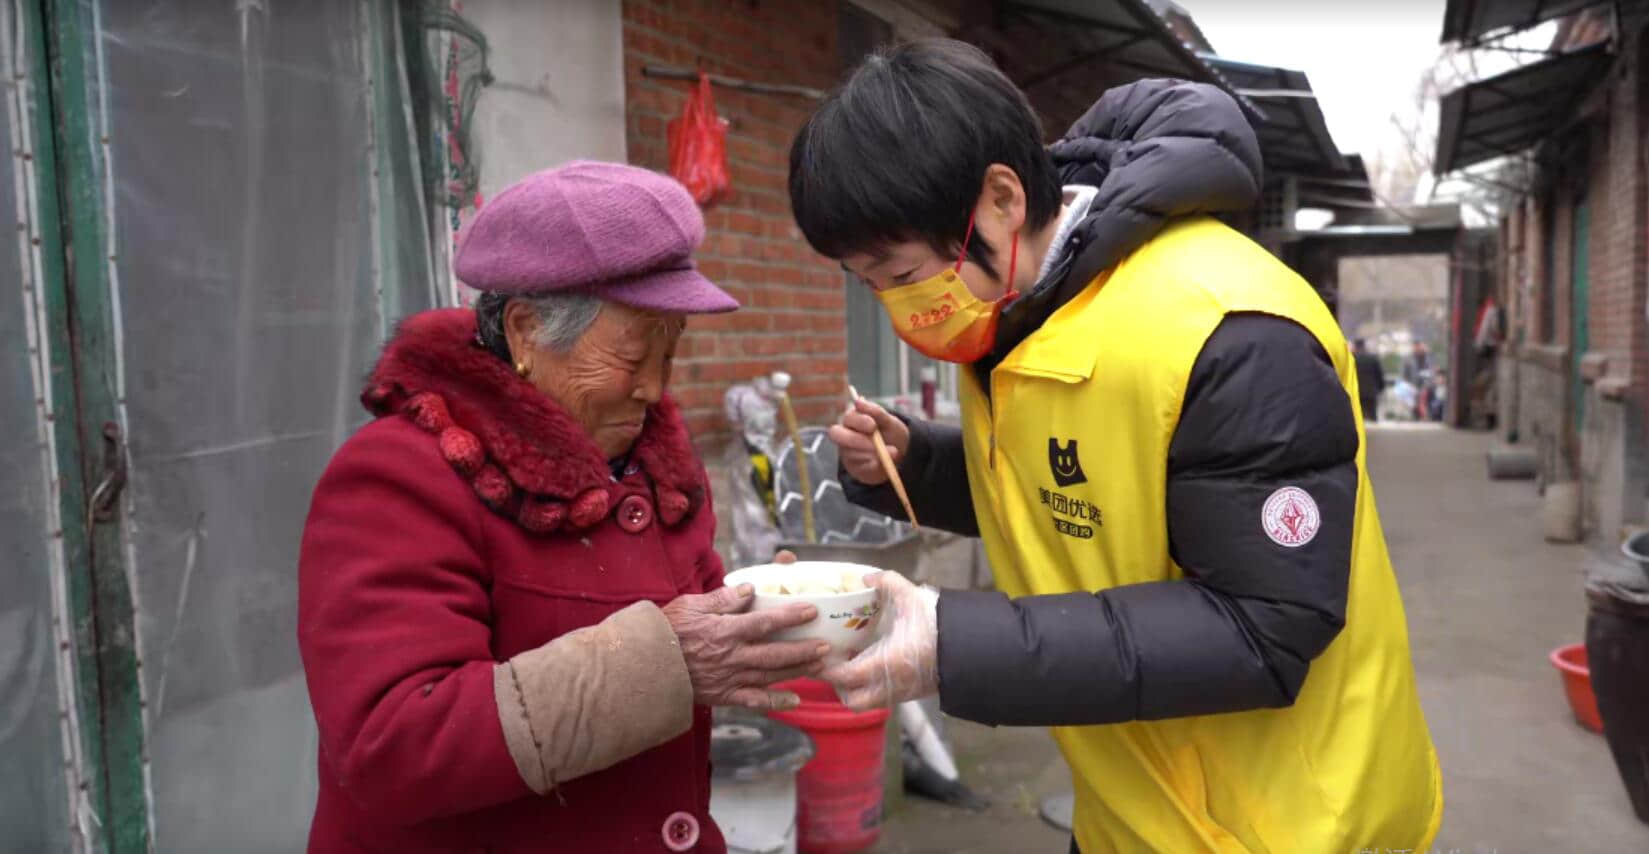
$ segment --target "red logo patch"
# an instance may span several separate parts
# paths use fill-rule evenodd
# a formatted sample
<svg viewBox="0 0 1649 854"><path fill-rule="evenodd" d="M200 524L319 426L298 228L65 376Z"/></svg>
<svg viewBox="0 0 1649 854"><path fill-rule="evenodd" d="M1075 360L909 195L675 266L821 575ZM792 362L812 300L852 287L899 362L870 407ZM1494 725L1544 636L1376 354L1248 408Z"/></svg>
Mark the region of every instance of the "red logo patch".
<svg viewBox="0 0 1649 854"><path fill-rule="evenodd" d="M1306 545L1314 539L1320 528L1321 518L1317 503L1305 490L1293 486L1280 488L1267 499L1262 512L1262 526L1267 536L1278 545L1288 548L1296 548Z"/></svg>

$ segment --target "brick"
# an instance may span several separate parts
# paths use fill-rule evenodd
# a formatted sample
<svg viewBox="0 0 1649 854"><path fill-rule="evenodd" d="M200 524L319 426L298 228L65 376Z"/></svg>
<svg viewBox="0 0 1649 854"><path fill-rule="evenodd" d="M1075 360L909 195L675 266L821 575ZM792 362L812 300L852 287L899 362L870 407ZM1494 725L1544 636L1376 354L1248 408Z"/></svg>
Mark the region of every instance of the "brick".
<svg viewBox="0 0 1649 854"><path fill-rule="evenodd" d="M787 194L775 192L762 192L752 191L751 198L753 207L762 213L778 215L788 215L791 211Z"/></svg>
<svg viewBox="0 0 1649 854"><path fill-rule="evenodd" d="M697 265L700 272L715 283L723 285L731 279L730 263L716 258L697 258Z"/></svg>
<svg viewBox="0 0 1649 854"><path fill-rule="evenodd" d="M652 139L665 139L665 121L659 117L648 115L636 115L636 131L643 136Z"/></svg>
<svg viewBox="0 0 1649 854"><path fill-rule="evenodd" d="M844 342L842 337L811 335L800 338L797 343L801 344L803 351L812 354L841 353L844 349ZM840 325L840 321L836 322Z"/></svg>
<svg viewBox="0 0 1649 854"><path fill-rule="evenodd" d="M792 384L792 394L796 397L829 397L839 400L845 391L843 376L839 373L826 374L820 370L816 369L805 374L797 374Z"/></svg>
<svg viewBox="0 0 1649 854"><path fill-rule="evenodd" d="M728 278L732 281L737 281L755 285L767 283L767 269L760 265L746 260L737 260L730 263Z"/></svg>
<svg viewBox="0 0 1649 854"><path fill-rule="evenodd" d="M788 288L776 286L762 286L753 289L752 296L752 305L776 309L792 308L796 305L794 291Z"/></svg>
<svg viewBox="0 0 1649 854"><path fill-rule="evenodd" d="M682 383L689 384L724 382L759 375L765 370L765 363L758 360L719 360L708 362L697 362L679 368L677 372Z"/></svg>
<svg viewBox="0 0 1649 854"><path fill-rule="evenodd" d="M691 410L708 408L719 404L721 396L713 385L701 384L688 384L678 380L672 383L670 390L671 395L683 409Z"/></svg>
<svg viewBox="0 0 1649 854"><path fill-rule="evenodd" d="M727 213L727 229L741 234L752 235L762 234L764 230L761 219L752 213L741 211Z"/></svg>
<svg viewBox="0 0 1649 854"><path fill-rule="evenodd" d="M843 318L829 313L816 313L796 316L802 321L802 325L807 329L817 332L832 331L842 329L845 323Z"/></svg>
<svg viewBox="0 0 1649 854"><path fill-rule="evenodd" d="M818 266L812 266L805 272L803 282L809 289L826 290L840 290L846 283L846 276L840 268L822 268Z"/></svg>
<svg viewBox="0 0 1649 854"><path fill-rule="evenodd" d="M753 311L739 311L726 314L708 315L702 318L695 319L694 323L696 328L708 331L737 332L767 331L771 328L771 317L768 313ZM741 303L748 301L740 298Z"/></svg>
<svg viewBox="0 0 1649 854"><path fill-rule="evenodd" d="M741 257L741 239L733 234L724 233L707 239L704 247L728 259L735 259Z"/></svg>
<svg viewBox="0 0 1649 854"><path fill-rule="evenodd" d="M845 308L845 301L840 291L835 293L810 290L793 292L795 304L798 308L821 310L841 310Z"/></svg>
<svg viewBox="0 0 1649 854"><path fill-rule="evenodd" d="M768 238L801 241L803 236L791 217L787 215L782 218L770 218L764 221L764 232ZM811 257L816 257L810 247L806 247L804 242L804 255Z"/></svg>
<svg viewBox="0 0 1649 854"><path fill-rule="evenodd" d="M792 265L774 265L767 267L767 281L781 285L792 286L799 286L803 284L804 274L802 270Z"/></svg>
<svg viewBox="0 0 1649 854"><path fill-rule="evenodd" d="M676 352L676 359L679 364L693 359L715 355L717 337L710 335L697 335L689 332L683 335L678 344Z"/></svg>

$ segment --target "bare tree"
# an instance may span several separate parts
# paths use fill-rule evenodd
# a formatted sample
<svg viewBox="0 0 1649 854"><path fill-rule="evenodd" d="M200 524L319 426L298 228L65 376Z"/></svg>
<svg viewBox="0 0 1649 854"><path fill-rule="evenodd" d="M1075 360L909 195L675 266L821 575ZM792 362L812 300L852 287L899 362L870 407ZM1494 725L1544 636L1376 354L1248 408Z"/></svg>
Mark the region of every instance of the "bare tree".
<svg viewBox="0 0 1649 854"><path fill-rule="evenodd" d="M1388 205L1401 206L1426 201L1458 201L1466 221L1481 224L1494 223L1524 190L1531 172L1527 157L1506 157L1468 167L1444 176L1437 173L1436 157L1441 99L1451 91L1488 76L1482 70L1484 55L1494 48L1466 50L1450 45L1442 47L1436 60L1418 76L1411 101L1389 117L1400 143L1394 150L1382 151L1371 165L1371 180L1376 192Z"/></svg>

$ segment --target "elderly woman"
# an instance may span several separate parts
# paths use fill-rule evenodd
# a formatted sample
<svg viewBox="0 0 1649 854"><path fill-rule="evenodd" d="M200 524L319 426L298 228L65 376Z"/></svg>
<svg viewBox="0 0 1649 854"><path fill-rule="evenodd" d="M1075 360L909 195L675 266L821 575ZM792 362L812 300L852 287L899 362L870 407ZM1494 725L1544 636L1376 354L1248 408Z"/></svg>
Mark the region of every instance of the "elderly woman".
<svg viewBox="0 0 1649 854"><path fill-rule="evenodd" d="M461 280L485 292L476 310L436 310L409 318L386 348L362 398L375 419L337 452L314 495L301 553L299 640L319 732L319 799L310 837L311 852L505 851L725 851L709 813L709 706L721 704L768 708L792 704L795 697L766 690L774 682L820 671L824 649L814 642L766 643L759 639L816 616L811 606L748 614L751 590L723 588L706 477L667 388L675 347L688 314L732 311L738 304L694 270L690 256L704 234L701 215L684 189L667 177L618 164L578 163L534 175L499 194L477 217L462 240L455 266Z"/></svg>

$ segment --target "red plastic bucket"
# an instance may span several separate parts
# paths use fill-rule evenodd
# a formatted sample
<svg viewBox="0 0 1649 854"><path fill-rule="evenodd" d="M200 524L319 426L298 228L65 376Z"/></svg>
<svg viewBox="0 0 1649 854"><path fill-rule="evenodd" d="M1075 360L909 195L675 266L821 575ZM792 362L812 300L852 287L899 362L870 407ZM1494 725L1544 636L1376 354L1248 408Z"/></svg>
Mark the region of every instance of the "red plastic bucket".
<svg viewBox="0 0 1649 854"><path fill-rule="evenodd" d="M798 843L801 854L849 854L870 848L881 834L885 729L890 713L888 708L856 713L840 703L829 683L806 679L790 681L774 688L796 692L803 701L793 710L769 712L772 718L803 730L815 741L815 757L802 768L798 776Z"/></svg>
<svg viewBox="0 0 1649 854"><path fill-rule="evenodd" d="M1585 644L1570 644L1554 650L1550 655L1551 662L1560 672L1568 702L1578 723L1586 728L1599 733L1603 733L1603 726L1592 687Z"/></svg>

